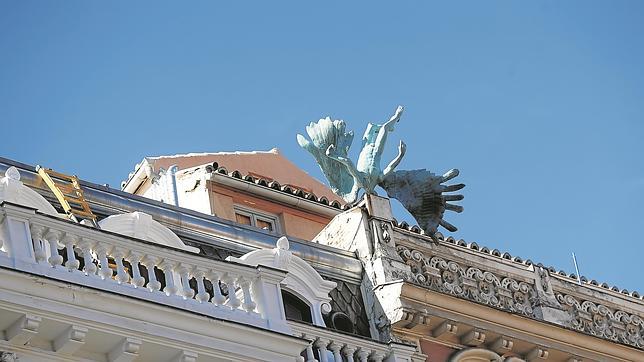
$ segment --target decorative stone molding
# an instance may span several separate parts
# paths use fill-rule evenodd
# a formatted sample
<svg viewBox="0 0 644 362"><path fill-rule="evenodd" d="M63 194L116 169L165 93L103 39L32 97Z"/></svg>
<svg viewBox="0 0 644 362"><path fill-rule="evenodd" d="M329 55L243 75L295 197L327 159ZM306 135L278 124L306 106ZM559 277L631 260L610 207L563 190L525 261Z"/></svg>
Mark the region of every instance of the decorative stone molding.
<svg viewBox="0 0 644 362"><path fill-rule="evenodd" d="M238 258L232 257L228 257L226 260L254 266L261 265L288 271L286 278L281 283L283 289L293 293L299 297L311 307L313 324L320 326L325 327L325 323L322 315L330 312L331 310L329 293L338 285L335 282L324 280L320 275L312 266L302 259L292 254L289 248L289 241L285 236L278 239L275 249L261 249L250 252Z"/></svg>
<svg viewBox="0 0 644 362"><path fill-rule="evenodd" d="M21 316L4 331L4 339L10 343L19 346L24 345L28 342L38 333L42 319L41 317L30 314L26 314Z"/></svg>
<svg viewBox="0 0 644 362"><path fill-rule="evenodd" d="M407 329L412 329L419 325L427 327L430 325L431 317L427 311L420 311L408 308L402 308L401 310L402 314L401 321L407 321L406 324L400 322L399 327Z"/></svg>
<svg viewBox="0 0 644 362"><path fill-rule="evenodd" d="M576 330L613 341L626 344L637 348L644 349L644 319L640 316L620 310L614 310L602 304L598 304L591 301L580 301L575 297L558 293L556 298L572 316L569 326Z"/></svg>
<svg viewBox="0 0 644 362"><path fill-rule="evenodd" d="M547 348L541 346L537 346L534 348L526 354L525 359L526 361L530 362L532 361L547 360L549 355L549 352Z"/></svg>
<svg viewBox="0 0 644 362"><path fill-rule="evenodd" d="M472 346L478 346L484 343L486 336L485 332L481 330L474 328L476 329L473 329L469 332L463 335L460 339L462 344Z"/></svg>
<svg viewBox="0 0 644 362"><path fill-rule="evenodd" d="M198 248L185 245L178 236L168 228L156 221L148 214L141 212L128 213L109 216L98 223L101 229L112 232L144 240L154 243L168 246L194 253L200 253Z"/></svg>
<svg viewBox="0 0 644 362"><path fill-rule="evenodd" d="M17 168L11 165L6 171L4 177L0 178L0 203L5 202L10 202L16 204L33 208L43 213L54 216L61 217L61 216L51 204L43 197L39 194L23 184L20 180L20 174Z"/></svg>
<svg viewBox="0 0 644 362"><path fill-rule="evenodd" d="M117 344L112 350L108 352L107 356L109 362L131 362L137 358L142 344L142 341L136 338L126 337Z"/></svg>
<svg viewBox="0 0 644 362"><path fill-rule="evenodd" d="M398 246L397 251L405 263L411 267L411 275L401 276L407 281L418 284L433 290L449 294L496 308L533 317L533 310L530 302L536 294L534 286L525 282L516 280L508 277L502 278L490 272L481 270L477 268L463 266L458 263L436 256L425 256L422 252L410 249L404 246Z"/></svg>
<svg viewBox="0 0 644 362"><path fill-rule="evenodd" d="M12 352L2 351L0 351L0 362L17 362L20 360L19 359L16 353Z"/></svg>
<svg viewBox="0 0 644 362"><path fill-rule="evenodd" d="M52 343L53 350L57 352L63 354L70 355L74 353L83 346L85 342L88 329L84 327L75 325L72 325L66 329L55 338Z"/></svg>
<svg viewBox="0 0 644 362"><path fill-rule="evenodd" d="M500 337L490 344L490 349L491 349L498 353L502 355L506 353L511 352L514 345L514 340L505 336L500 336Z"/></svg>
<svg viewBox="0 0 644 362"><path fill-rule="evenodd" d="M445 320L432 331L433 336L435 337L439 337L447 333L455 335L457 333L458 329L456 322L448 320Z"/></svg>

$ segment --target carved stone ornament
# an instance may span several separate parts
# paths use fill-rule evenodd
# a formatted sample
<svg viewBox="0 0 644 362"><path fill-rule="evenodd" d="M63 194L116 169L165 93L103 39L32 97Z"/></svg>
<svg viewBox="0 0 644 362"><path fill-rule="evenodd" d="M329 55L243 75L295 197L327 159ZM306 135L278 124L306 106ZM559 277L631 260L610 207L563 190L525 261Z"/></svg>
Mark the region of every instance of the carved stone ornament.
<svg viewBox="0 0 644 362"><path fill-rule="evenodd" d="M18 356L13 352L0 351L0 362L18 362L19 360Z"/></svg>
<svg viewBox="0 0 644 362"><path fill-rule="evenodd" d="M16 167L12 166L5 171L4 177L0 178L0 203L5 201L24 206L34 208L43 213L54 216L61 217L53 206L43 197L35 191L25 185L20 181L21 177L20 173Z"/></svg>
<svg viewBox="0 0 644 362"><path fill-rule="evenodd" d="M571 313L573 317L570 323L570 327L579 331L602 338L625 344L642 349L644 348L644 322L643 317L620 310L613 310L601 304L597 304L590 301L580 301L575 297L558 293L556 296L558 301Z"/></svg>
<svg viewBox="0 0 644 362"><path fill-rule="evenodd" d="M546 306L556 308L561 308L560 302L558 302L551 285L550 280L549 272L542 267L535 267L535 272L536 276L535 280L536 290L537 294L533 302L534 305Z"/></svg>
<svg viewBox="0 0 644 362"><path fill-rule="evenodd" d="M305 128L310 140L298 134L297 139L300 146L312 154L326 177L333 192L350 204L356 203L361 189L367 194L376 194L375 187L382 186L389 196L398 199L413 216L427 234L433 235L439 225L450 231L456 231L456 227L442 219L446 210L462 212L463 207L447 202L462 200L463 195L444 195L444 193L457 191L463 188L464 184L444 185L444 183L458 176L459 170L453 169L440 177L427 170L394 171L406 153L406 144L400 140L397 156L382 170L380 163L387 138L402 115L403 107L399 106L393 116L382 125L369 123L362 139L362 147L356 164L347 156L355 133L346 131L346 123L341 120L321 119L316 123L311 123Z"/></svg>
<svg viewBox="0 0 644 362"><path fill-rule="evenodd" d="M141 212L128 213L113 215L102 220L98 223L102 230L104 230L145 240L158 244L169 246L194 253L199 253L199 249L191 246L185 245L181 239L173 232L168 228L156 221L148 214Z"/></svg>
<svg viewBox="0 0 644 362"><path fill-rule="evenodd" d="M252 251L238 258L232 257L228 257L226 260L254 266L263 265L288 271L286 278L281 282L282 288L294 294L300 298L311 307L313 320L313 324L324 327L325 323L322 315L330 312L331 308L330 304L331 300L329 293L338 285L334 282L323 279L317 271L309 264L306 261L295 255L289 249L289 240L285 237L280 237L276 243L276 247L272 249L260 249Z"/></svg>
<svg viewBox="0 0 644 362"><path fill-rule="evenodd" d="M408 281L421 285L429 289L448 294L496 308L533 317L533 311L531 301L537 293L533 285L507 277L502 278L490 272L481 270L477 268L464 266L437 256L426 256L419 251L402 246L398 246L397 251L405 263L411 267L412 273Z"/></svg>

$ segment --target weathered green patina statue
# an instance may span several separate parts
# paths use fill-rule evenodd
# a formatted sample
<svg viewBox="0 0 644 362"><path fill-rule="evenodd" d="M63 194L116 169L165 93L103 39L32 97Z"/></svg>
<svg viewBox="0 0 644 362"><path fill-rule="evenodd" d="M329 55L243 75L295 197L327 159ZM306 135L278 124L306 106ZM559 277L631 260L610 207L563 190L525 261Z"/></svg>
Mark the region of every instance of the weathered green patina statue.
<svg viewBox="0 0 644 362"><path fill-rule="evenodd" d="M434 235L439 224L451 231L457 231L455 227L442 219L445 210L461 212L464 208L446 202L463 199L463 195L443 195L444 192L456 191L463 188L464 184L450 185L442 185L458 175L458 170L454 169L441 176L435 175L427 170L393 171L404 157L406 145L401 141L398 148L398 155L382 170L380 164L383 151L388 135L402 116L403 107L399 106L394 114L388 121L381 125L369 123L362 139L362 148L355 166L347 155L354 136L353 131L347 132L345 122L341 120L321 119L316 123L311 123L306 128L310 141L298 133L297 138L299 145L313 155L329 182L332 191L341 197L349 204L356 203L361 188L368 194L376 194L375 187L380 185L389 196L398 199L414 217L427 234Z"/></svg>

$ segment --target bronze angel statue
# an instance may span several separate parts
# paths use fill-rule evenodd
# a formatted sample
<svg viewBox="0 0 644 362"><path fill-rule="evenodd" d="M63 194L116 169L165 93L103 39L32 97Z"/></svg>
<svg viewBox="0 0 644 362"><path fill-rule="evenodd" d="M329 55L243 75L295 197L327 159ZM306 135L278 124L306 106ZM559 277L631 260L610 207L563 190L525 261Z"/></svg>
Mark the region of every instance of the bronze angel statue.
<svg viewBox="0 0 644 362"><path fill-rule="evenodd" d="M463 196L459 194L444 194L462 189L464 184L446 185L444 183L458 176L459 170L453 169L439 177L427 170L393 171L405 155L406 147L403 141L399 143L397 156L382 170L380 165L382 155L388 135L402 116L403 107L399 106L393 116L382 125L369 123L362 139L362 146L356 165L352 162L348 155L354 136L353 131L347 131L345 122L341 120L321 119L316 123L310 123L306 128L310 141L298 133L297 138L299 145L313 155L327 179L333 192L344 199L350 205L358 201L361 188L366 194L375 194L375 187L380 186L386 191L389 197L396 198L412 215L427 234L432 235L436 232L439 225L452 232L458 229L443 219L445 209L461 213L464 208L447 202L462 200Z"/></svg>

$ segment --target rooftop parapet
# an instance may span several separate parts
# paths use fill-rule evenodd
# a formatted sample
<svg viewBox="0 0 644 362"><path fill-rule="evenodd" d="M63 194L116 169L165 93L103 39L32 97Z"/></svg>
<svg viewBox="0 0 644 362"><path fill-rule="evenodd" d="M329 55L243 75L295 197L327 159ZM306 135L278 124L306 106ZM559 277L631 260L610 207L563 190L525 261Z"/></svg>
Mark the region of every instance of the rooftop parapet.
<svg viewBox="0 0 644 362"><path fill-rule="evenodd" d="M0 265L7 268L118 294L217 318L260 327L283 333L291 333L277 304L267 298L277 298L280 282L284 279L286 272L261 266L251 267L234 262L216 261L177 249L89 227L40 213L30 208L5 202L0 205L0 235L4 236L4 243L0 256ZM196 292L189 283L193 278L196 284ZM273 295L267 295L266 290L273 290Z"/></svg>

